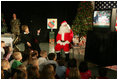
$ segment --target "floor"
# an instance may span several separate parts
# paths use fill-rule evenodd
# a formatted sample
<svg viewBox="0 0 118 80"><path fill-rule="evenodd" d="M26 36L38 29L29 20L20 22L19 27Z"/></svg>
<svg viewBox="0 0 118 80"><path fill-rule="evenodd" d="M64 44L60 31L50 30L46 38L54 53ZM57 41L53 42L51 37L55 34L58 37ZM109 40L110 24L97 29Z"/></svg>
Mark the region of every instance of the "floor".
<svg viewBox="0 0 118 80"><path fill-rule="evenodd" d="M74 58L73 57L77 59L78 63L78 64L82 61L84 60L84 49L81 49L81 51L78 51L78 50L76 47L73 51L73 49L70 50L70 58ZM88 62L88 66L91 71L92 71L92 75L94 76L98 76L98 72L97 69L98 71L98 66L97 65L90 62ZM109 69L108 70L107 77L110 79L117 79L117 71L116 71ZM47 50L45 51L49 52L49 44L47 43L40 43L40 46L41 50ZM74 50L74 55L73 53ZM77 52L81 52L79 53ZM63 56L64 56L64 55L63 54Z"/></svg>

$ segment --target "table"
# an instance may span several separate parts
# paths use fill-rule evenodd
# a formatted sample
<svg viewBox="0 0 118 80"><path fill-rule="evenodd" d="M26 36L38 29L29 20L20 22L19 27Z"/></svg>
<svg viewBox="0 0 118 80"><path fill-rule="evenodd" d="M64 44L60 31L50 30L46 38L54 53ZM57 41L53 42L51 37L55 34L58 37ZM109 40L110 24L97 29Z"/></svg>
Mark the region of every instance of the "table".
<svg viewBox="0 0 118 80"><path fill-rule="evenodd" d="M4 41L5 42L5 46L11 46L13 48L14 35L9 33L4 33L6 34L2 34L1 37L1 41Z"/></svg>
<svg viewBox="0 0 118 80"><path fill-rule="evenodd" d="M84 58L85 50L85 48L78 46L72 46L71 54L71 58L73 58L77 59ZM83 56L83 57L82 58L82 56Z"/></svg>

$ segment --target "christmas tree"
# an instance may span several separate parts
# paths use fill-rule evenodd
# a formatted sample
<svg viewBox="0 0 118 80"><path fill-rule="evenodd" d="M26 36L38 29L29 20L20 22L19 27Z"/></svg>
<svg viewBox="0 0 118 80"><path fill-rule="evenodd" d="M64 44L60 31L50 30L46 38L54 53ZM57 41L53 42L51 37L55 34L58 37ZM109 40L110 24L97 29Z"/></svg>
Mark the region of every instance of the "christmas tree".
<svg viewBox="0 0 118 80"><path fill-rule="evenodd" d="M73 20L72 29L74 33L74 35L79 35L81 38L81 36L85 36L87 33L87 31L92 29L92 23L93 11L93 7L91 2L89 1L81 1L78 6L77 13L77 14L74 21Z"/></svg>
<svg viewBox="0 0 118 80"><path fill-rule="evenodd" d="M1 17L1 33L6 33L7 31L7 25L4 18L4 14L2 12Z"/></svg>

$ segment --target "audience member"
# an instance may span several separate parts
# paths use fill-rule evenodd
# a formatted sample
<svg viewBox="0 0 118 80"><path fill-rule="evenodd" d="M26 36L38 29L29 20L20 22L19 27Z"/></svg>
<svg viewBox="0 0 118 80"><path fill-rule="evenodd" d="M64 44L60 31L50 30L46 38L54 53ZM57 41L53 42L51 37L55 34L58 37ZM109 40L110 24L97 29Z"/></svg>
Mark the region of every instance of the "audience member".
<svg viewBox="0 0 118 80"><path fill-rule="evenodd" d="M27 72L19 70L17 70L13 76L13 79L27 79Z"/></svg>
<svg viewBox="0 0 118 80"><path fill-rule="evenodd" d="M1 58L2 60L5 53L4 46L5 48L5 42L3 41L1 41Z"/></svg>
<svg viewBox="0 0 118 80"><path fill-rule="evenodd" d="M37 60L39 60L39 65L47 61L46 57L47 59L47 51L43 50L42 50L40 54L41 57Z"/></svg>
<svg viewBox="0 0 118 80"><path fill-rule="evenodd" d="M76 59L72 58L74 59L70 59L68 63L68 65L66 71L66 78L68 78L69 74L71 68L77 68L77 63Z"/></svg>
<svg viewBox="0 0 118 80"><path fill-rule="evenodd" d="M46 64L43 68L43 69L40 74L40 78L43 79L55 79L55 74L57 73L55 73L53 65L49 64L47 66Z"/></svg>
<svg viewBox="0 0 118 80"><path fill-rule="evenodd" d="M10 67L10 63L6 60L2 60L1 63L1 67L3 70L4 75L4 79L9 79L11 77L11 73L9 71Z"/></svg>
<svg viewBox="0 0 118 80"><path fill-rule="evenodd" d="M30 54L32 50L30 49L25 49L23 53L22 51L22 58L23 56L22 61L24 62L28 60L30 56Z"/></svg>
<svg viewBox="0 0 118 80"><path fill-rule="evenodd" d="M38 59L39 63L40 71L42 70L43 66L47 61L46 57L47 59L47 51L43 50L42 50L40 54L41 57Z"/></svg>
<svg viewBox="0 0 118 80"><path fill-rule="evenodd" d="M71 79L80 79L80 73L78 69L76 68L71 68L69 74L68 78Z"/></svg>
<svg viewBox="0 0 118 80"><path fill-rule="evenodd" d="M10 62L10 68L15 60L14 57ZM13 54L12 55L13 57Z"/></svg>
<svg viewBox="0 0 118 80"><path fill-rule="evenodd" d="M13 75L12 73L13 76L11 77L14 79L27 79L27 73L26 66L22 64L20 65L15 69L13 70L15 70ZM21 71L21 75L20 73Z"/></svg>
<svg viewBox="0 0 118 80"><path fill-rule="evenodd" d="M107 73L107 69L102 67L98 69L99 77L96 78L98 79L109 79L106 77Z"/></svg>
<svg viewBox="0 0 118 80"><path fill-rule="evenodd" d="M34 50L31 50L29 56L29 58L33 59L38 57L38 51Z"/></svg>
<svg viewBox="0 0 118 80"><path fill-rule="evenodd" d="M55 78L59 79L58 78L56 74L56 68L57 68L55 64L49 64L52 65L54 69L55 77Z"/></svg>
<svg viewBox="0 0 118 80"><path fill-rule="evenodd" d="M50 53L48 54L48 58L49 60L45 63L48 64L54 64L57 68L58 64L56 61L56 54L54 53Z"/></svg>
<svg viewBox="0 0 118 80"><path fill-rule="evenodd" d="M11 73L12 71L11 75L13 78L14 75L17 71L17 67L23 63L21 63L22 57L22 56L20 52L14 52L13 54L13 58L14 58L11 62Z"/></svg>
<svg viewBox="0 0 118 80"><path fill-rule="evenodd" d="M29 65L32 65L38 68L39 70L39 65L38 60L39 59L36 58L32 59L29 63Z"/></svg>
<svg viewBox="0 0 118 80"><path fill-rule="evenodd" d="M40 78L39 69L35 66L33 65L29 65L27 69L28 77L28 79L39 79Z"/></svg>
<svg viewBox="0 0 118 80"><path fill-rule="evenodd" d="M33 50L28 49L24 52L25 56L23 56L27 58L25 59L24 60L23 65L28 66L26 65L30 64L30 62L33 61L31 60L36 58L37 60L38 52L39 51Z"/></svg>
<svg viewBox="0 0 118 80"><path fill-rule="evenodd" d="M15 59L13 63L12 62L12 67L11 68L15 69L20 65L23 63L19 62L22 60L22 56L20 52L14 52L13 55L14 59Z"/></svg>
<svg viewBox="0 0 118 80"><path fill-rule="evenodd" d="M4 59L7 60L9 60L12 54L12 50L13 51L11 47L10 46L6 46L5 49Z"/></svg>
<svg viewBox="0 0 118 80"><path fill-rule="evenodd" d="M81 79L87 79L91 78L91 70L88 69L88 67L87 62L83 61L81 63L80 61L79 69L81 77Z"/></svg>
<svg viewBox="0 0 118 80"><path fill-rule="evenodd" d="M26 69L27 69L25 65L22 64L18 66L17 69L22 71L26 71Z"/></svg>
<svg viewBox="0 0 118 80"><path fill-rule="evenodd" d="M57 78L61 79L65 79L65 75L66 71L65 63L64 59L60 60L59 59L58 64L59 65L56 69L56 72Z"/></svg>

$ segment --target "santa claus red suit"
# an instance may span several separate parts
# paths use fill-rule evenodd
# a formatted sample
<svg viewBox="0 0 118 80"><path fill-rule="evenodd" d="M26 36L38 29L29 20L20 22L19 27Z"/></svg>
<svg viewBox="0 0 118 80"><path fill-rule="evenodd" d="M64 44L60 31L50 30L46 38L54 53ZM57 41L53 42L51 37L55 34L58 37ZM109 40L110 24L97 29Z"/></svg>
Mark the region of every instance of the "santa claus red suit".
<svg viewBox="0 0 118 80"><path fill-rule="evenodd" d="M57 59L60 59L60 53L61 49L63 49L65 53L66 57L66 59L69 59L69 53L70 47L70 43L72 40L73 36L73 32L70 28L70 26L66 23L68 22L64 21L61 23L60 29L59 27L59 31L56 37L57 46L56 44L55 49L55 50L57 54Z"/></svg>

